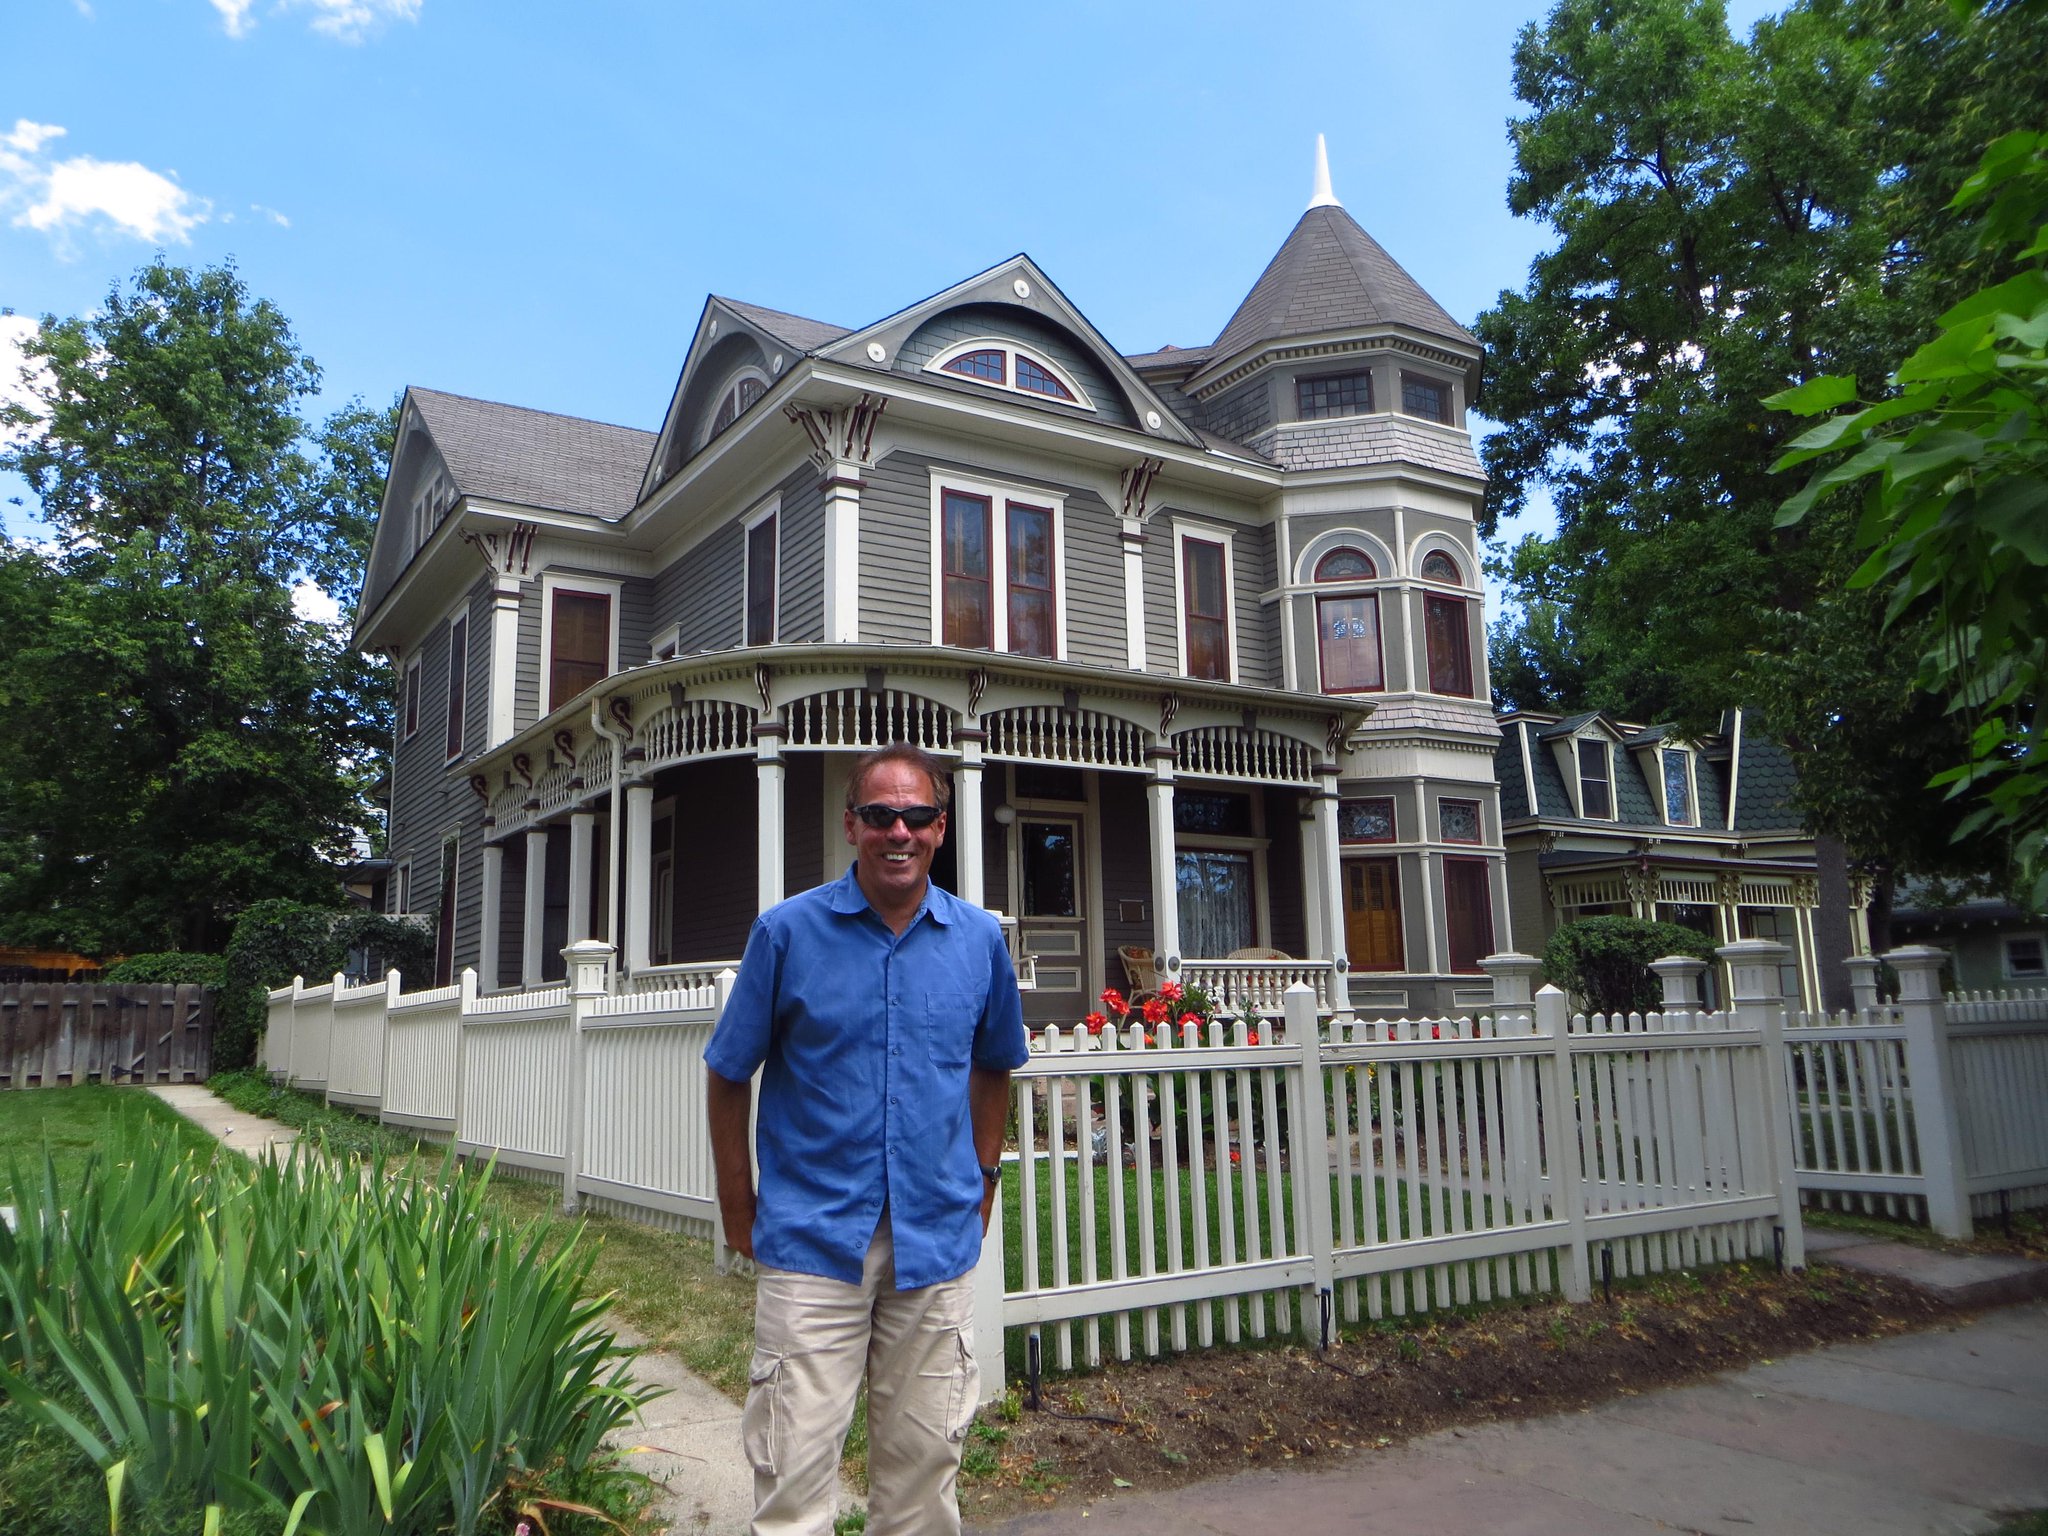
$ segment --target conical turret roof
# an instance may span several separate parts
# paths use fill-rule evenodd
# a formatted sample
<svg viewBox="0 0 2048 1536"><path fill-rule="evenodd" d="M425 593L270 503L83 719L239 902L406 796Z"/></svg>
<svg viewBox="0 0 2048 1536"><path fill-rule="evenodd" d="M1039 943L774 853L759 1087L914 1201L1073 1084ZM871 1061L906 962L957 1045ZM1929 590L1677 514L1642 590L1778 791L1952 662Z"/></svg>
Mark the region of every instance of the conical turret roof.
<svg viewBox="0 0 2048 1536"><path fill-rule="evenodd" d="M1398 326L1474 349L1478 343L1336 202L1309 207L1221 333L1210 353L1215 365L1281 339L1382 326Z"/></svg>

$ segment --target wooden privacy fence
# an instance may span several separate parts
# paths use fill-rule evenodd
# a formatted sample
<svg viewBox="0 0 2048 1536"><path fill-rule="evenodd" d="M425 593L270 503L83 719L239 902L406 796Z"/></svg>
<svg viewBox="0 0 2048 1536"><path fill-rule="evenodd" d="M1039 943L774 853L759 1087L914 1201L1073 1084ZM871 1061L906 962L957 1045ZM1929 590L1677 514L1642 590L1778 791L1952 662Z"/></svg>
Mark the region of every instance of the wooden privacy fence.
<svg viewBox="0 0 2048 1536"><path fill-rule="evenodd" d="M211 991L197 985L64 983L0 983L0 1088L54 1087L89 1082L143 1084L203 1081L210 1073L214 1017Z"/></svg>
<svg viewBox="0 0 2048 1536"><path fill-rule="evenodd" d="M2012 1207L2048 1205L2048 990L1942 998L1938 976L1947 956L1938 948L1914 947L1885 955L1900 979L1897 1001L1879 1002L1875 957L1851 959L1855 1006L1836 1015L1792 1013L1785 1033L1795 1105L1799 1187L1824 1204L1924 1219L1943 1236L1969 1237L1975 1220Z"/></svg>

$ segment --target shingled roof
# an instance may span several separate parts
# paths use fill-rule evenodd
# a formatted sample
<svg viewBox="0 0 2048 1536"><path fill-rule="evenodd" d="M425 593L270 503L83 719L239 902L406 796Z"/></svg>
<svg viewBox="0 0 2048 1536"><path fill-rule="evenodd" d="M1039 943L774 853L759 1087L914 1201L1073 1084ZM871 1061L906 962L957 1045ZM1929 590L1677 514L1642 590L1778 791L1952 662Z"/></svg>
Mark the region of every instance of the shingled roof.
<svg viewBox="0 0 2048 1536"><path fill-rule="evenodd" d="M439 450L460 493L535 507L616 519L628 513L637 500L642 475L655 442L655 433L414 387L407 393Z"/></svg>
<svg viewBox="0 0 2048 1536"><path fill-rule="evenodd" d="M722 302L763 331L784 341L799 352L810 352L850 334L849 329L720 296Z"/></svg>
<svg viewBox="0 0 2048 1536"><path fill-rule="evenodd" d="M1399 325L1473 347L1477 343L1342 207L1332 204L1309 208L1209 350L1218 362L1282 338L1352 330L1378 325Z"/></svg>

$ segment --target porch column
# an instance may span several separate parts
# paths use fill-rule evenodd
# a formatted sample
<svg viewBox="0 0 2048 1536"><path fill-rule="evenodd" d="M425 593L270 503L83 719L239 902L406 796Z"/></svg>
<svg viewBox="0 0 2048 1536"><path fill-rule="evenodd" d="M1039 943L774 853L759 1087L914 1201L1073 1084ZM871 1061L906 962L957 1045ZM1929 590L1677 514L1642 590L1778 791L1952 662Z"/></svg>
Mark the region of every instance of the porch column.
<svg viewBox="0 0 2048 1536"><path fill-rule="evenodd" d="M591 938L590 917L593 890L595 813L587 810L571 813L570 824L567 943L572 944Z"/></svg>
<svg viewBox="0 0 2048 1536"><path fill-rule="evenodd" d="M625 911L625 968L628 975L637 974L650 964L651 890L652 847L651 834L653 786L643 781L626 786Z"/></svg>
<svg viewBox="0 0 2048 1536"><path fill-rule="evenodd" d="M959 897L977 906L984 905L985 889L981 751L984 733L979 727L960 727L954 732L961 759L954 775L954 814L949 820L956 841Z"/></svg>
<svg viewBox="0 0 2048 1536"><path fill-rule="evenodd" d="M516 576L500 574L494 577L490 635L488 726L487 747L494 747L509 739L515 731L515 693L521 584ZM496 985L496 977L488 974L482 979L487 989Z"/></svg>
<svg viewBox="0 0 2048 1536"><path fill-rule="evenodd" d="M1317 850L1318 902L1322 916L1327 954L1333 967L1329 1001L1333 1012L1350 1012L1348 981L1349 962L1343 917L1338 819L1337 764L1325 762L1317 765L1319 784L1313 800Z"/></svg>
<svg viewBox="0 0 2048 1536"><path fill-rule="evenodd" d="M1147 787L1150 816L1155 933L1154 944L1158 980L1178 980L1182 964L1181 941L1178 919L1174 805L1174 751L1170 743L1160 742L1148 749L1153 771Z"/></svg>
<svg viewBox="0 0 2048 1536"><path fill-rule="evenodd" d="M764 913L785 898L785 763L779 751L785 728L781 720L765 718L755 728L758 795L757 826L757 910Z"/></svg>
<svg viewBox="0 0 2048 1536"><path fill-rule="evenodd" d="M1140 519L1127 517L1121 521L1120 538L1123 559L1126 665L1131 671L1144 672L1147 666L1147 649L1144 625L1143 554L1146 537Z"/></svg>
<svg viewBox="0 0 2048 1536"><path fill-rule="evenodd" d="M1305 927L1306 954L1316 957L1326 952L1327 942L1322 901L1321 852L1321 834L1315 815L1313 798L1306 798L1299 821L1303 878L1303 911Z"/></svg>
<svg viewBox="0 0 2048 1536"><path fill-rule="evenodd" d="M523 986L533 987L543 980L543 932L545 917L545 891L548 837L545 827L529 828L526 834L526 860L522 936L521 981Z"/></svg>
<svg viewBox="0 0 2048 1536"><path fill-rule="evenodd" d="M500 843L485 843L482 852L482 876L478 970L483 990L494 991L499 986L504 850Z"/></svg>
<svg viewBox="0 0 2048 1536"><path fill-rule="evenodd" d="M858 641L858 605L860 493L864 487L857 462L839 461L824 479L824 562L823 581L824 639L826 643L852 643Z"/></svg>

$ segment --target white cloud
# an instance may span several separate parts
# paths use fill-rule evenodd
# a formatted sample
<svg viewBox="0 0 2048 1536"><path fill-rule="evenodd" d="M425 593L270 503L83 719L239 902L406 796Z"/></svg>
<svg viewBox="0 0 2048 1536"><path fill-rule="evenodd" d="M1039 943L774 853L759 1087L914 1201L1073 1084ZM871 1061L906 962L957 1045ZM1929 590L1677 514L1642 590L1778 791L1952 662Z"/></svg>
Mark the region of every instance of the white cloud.
<svg viewBox="0 0 2048 1536"><path fill-rule="evenodd" d="M40 382L48 379L47 364L38 359L31 363L24 357L22 345L39 330L38 322L31 317L14 314L0 314L0 406L22 404L41 414L41 401L30 381L23 378L24 369L29 372L33 381ZM10 448L20 441L22 433L0 426L0 448Z"/></svg>
<svg viewBox="0 0 2048 1536"><path fill-rule="evenodd" d="M105 161L86 154L55 162L44 155L45 146L66 133L64 128L20 119L0 140L0 211L16 210L11 223L52 235L64 252L71 231L90 226L154 243L189 243L191 230L211 218L211 204L186 192L173 177L136 162Z"/></svg>
<svg viewBox="0 0 2048 1536"><path fill-rule="evenodd" d="M329 627L338 625L342 618L339 603L322 588L310 580L303 580L293 586L292 599L294 613L303 620Z"/></svg>
<svg viewBox="0 0 2048 1536"><path fill-rule="evenodd" d="M284 213L260 204L250 204L251 211L272 222L282 228L291 228L291 221Z"/></svg>
<svg viewBox="0 0 2048 1536"><path fill-rule="evenodd" d="M310 24L314 30L344 42L358 42L377 27L392 21L416 21L424 0L274 0L273 12L296 11L310 12ZM255 0L210 0L231 38L246 37L254 28Z"/></svg>

